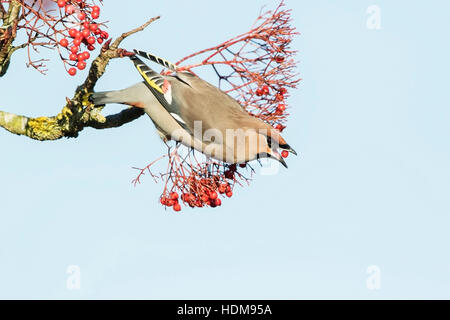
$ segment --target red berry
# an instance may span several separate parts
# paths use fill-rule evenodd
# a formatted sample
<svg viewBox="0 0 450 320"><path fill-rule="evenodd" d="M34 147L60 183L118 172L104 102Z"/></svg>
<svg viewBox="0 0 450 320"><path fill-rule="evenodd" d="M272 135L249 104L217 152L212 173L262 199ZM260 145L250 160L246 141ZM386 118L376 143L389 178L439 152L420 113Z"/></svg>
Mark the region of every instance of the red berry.
<svg viewBox="0 0 450 320"><path fill-rule="evenodd" d="M65 38L64 38L60 40L60 45L64 47L67 47L69 43L69 41Z"/></svg>
<svg viewBox="0 0 450 320"><path fill-rule="evenodd" d="M73 53L77 53L79 51L79 47L77 46L72 46L70 49L71 52Z"/></svg>
<svg viewBox="0 0 450 320"><path fill-rule="evenodd" d="M92 11L100 12L98 11L100 11L100 7L95 5L93 6L92 7Z"/></svg>
<svg viewBox="0 0 450 320"><path fill-rule="evenodd" d="M284 126L280 124L278 124L275 128L281 132L285 129L285 126Z"/></svg>
<svg viewBox="0 0 450 320"><path fill-rule="evenodd" d="M287 158L289 154L289 152L285 150L283 150L281 154L283 158Z"/></svg>
<svg viewBox="0 0 450 320"><path fill-rule="evenodd" d="M84 38L88 38L90 35L90 30L86 28L87 29L84 29L82 30L82 34Z"/></svg>
<svg viewBox="0 0 450 320"><path fill-rule="evenodd" d="M277 107L277 111L279 111L281 113L285 111L286 109L286 108L285 104L279 104Z"/></svg>
<svg viewBox="0 0 450 320"><path fill-rule="evenodd" d="M263 86L262 89L264 95L266 95L270 94L270 90L268 86Z"/></svg>
<svg viewBox="0 0 450 320"><path fill-rule="evenodd" d="M80 70L84 70L86 67L86 62L82 61L81 61L77 63L77 68Z"/></svg>
<svg viewBox="0 0 450 320"><path fill-rule="evenodd" d="M226 195L229 199L230 198L233 196L233 192L231 191L230 191L226 193Z"/></svg>
<svg viewBox="0 0 450 320"><path fill-rule="evenodd" d="M76 38L73 40L73 44L76 46L80 46L82 41L80 40L82 39Z"/></svg>
<svg viewBox="0 0 450 320"><path fill-rule="evenodd" d="M89 27L90 30L94 32L98 29L98 25L96 23L92 23Z"/></svg>
<svg viewBox="0 0 450 320"><path fill-rule="evenodd" d="M63 8L61 7L65 7L66 3L66 1L64 0L58 0L57 3L58 7Z"/></svg>
<svg viewBox="0 0 450 320"><path fill-rule="evenodd" d="M90 52L91 51L95 50L95 47L92 45L88 45L87 48Z"/></svg>
<svg viewBox="0 0 450 320"><path fill-rule="evenodd" d="M99 44L102 44L104 40L103 38L98 38L97 41Z"/></svg>
<svg viewBox="0 0 450 320"><path fill-rule="evenodd" d="M209 198L213 200L215 200L219 197L218 196L217 192L214 191L210 193Z"/></svg>
<svg viewBox="0 0 450 320"><path fill-rule="evenodd" d="M177 203L176 201L171 199L167 199L166 201L166 205L170 207L176 204Z"/></svg>
<svg viewBox="0 0 450 320"><path fill-rule="evenodd" d="M89 21L85 21L83 24L83 26L85 29L89 29L90 28L90 24Z"/></svg>
<svg viewBox="0 0 450 320"><path fill-rule="evenodd" d="M221 206L222 202L221 203L221 199L217 198L216 200L215 198L215 205L217 206Z"/></svg>
<svg viewBox="0 0 450 320"><path fill-rule="evenodd" d="M66 5L65 10L66 14L70 15L74 13L75 12L75 8L74 6L70 4L71 5Z"/></svg>
<svg viewBox="0 0 450 320"><path fill-rule="evenodd" d="M102 31L101 33L101 37L105 39L109 38L109 34L105 31Z"/></svg>
<svg viewBox="0 0 450 320"><path fill-rule="evenodd" d="M76 38L82 40L83 39L83 35L81 31L76 31L75 39Z"/></svg>
<svg viewBox="0 0 450 320"><path fill-rule="evenodd" d="M287 89L283 87L279 89L279 93L284 95L285 94L287 93Z"/></svg>
<svg viewBox="0 0 450 320"><path fill-rule="evenodd" d="M170 198L173 200L177 200L179 197L178 193L177 192L173 192L170 194Z"/></svg>
<svg viewBox="0 0 450 320"><path fill-rule="evenodd" d="M93 45L96 41L95 37L91 36L87 38L87 40L88 44Z"/></svg>
<svg viewBox="0 0 450 320"><path fill-rule="evenodd" d="M279 101L283 101L284 99L284 95L280 93L276 94L276 100Z"/></svg>
<svg viewBox="0 0 450 320"><path fill-rule="evenodd" d="M222 184L223 185L220 185L218 189L219 193L223 194L224 193L226 192L226 185Z"/></svg>
<svg viewBox="0 0 450 320"><path fill-rule="evenodd" d="M196 201L195 206L198 207L203 207L203 203L199 200L200 201Z"/></svg>
<svg viewBox="0 0 450 320"><path fill-rule="evenodd" d="M91 15L93 19L95 19L99 18L99 14L100 15L98 11L93 11Z"/></svg>
<svg viewBox="0 0 450 320"><path fill-rule="evenodd" d="M84 20L86 18L86 14L84 12L80 12L78 15L78 19L80 20Z"/></svg>
<svg viewBox="0 0 450 320"><path fill-rule="evenodd" d="M173 206L173 210L177 212L181 211L181 205L178 203L177 203Z"/></svg>
<svg viewBox="0 0 450 320"><path fill-rule="evenodd" d="M89 52L85 51L83 52L82 53L85 61L86 60L90 58L90 56Z"/></svg>
<svg viewBox="0 0 450 320"><path fill-rule="evenodd" d="M78 31L76 29L72 28L69 30L69 33L70 37L74 38L77 34Z"/></svg>
<svg viewBox="0 0 450 320"><path fill-rule="evenodd" d="M69 75L73 76L76 75L76 71L77 72L75 68L74 69L73 67L68 70Z"/></svg>
<svg viewBox="0 0 450 320"><path fill-rule="evenodd" d="M275 59L277 63L281 63L284 62L285 58L282 56L277 56Z"/></svg>
<svg viewBox="0 0 450 320"><path fill-rule="evenodd" d="M160 203L165 206L167 205L167 199L164 197L163 196L160 200Z"/></svg>
<svg viewBox="0 0 450 320"><path fill-rule="evenodd" d="M73 53L69 55L69 59L73 61L77 61L78 59L78 57L76 53Z"/></svg>
<svg viewBox="0 0 450 320"><path fill-rule="evenodd" d="M262 89L258 88L256 91L256 95L258 96L262 96L264 93Z"/></svg>

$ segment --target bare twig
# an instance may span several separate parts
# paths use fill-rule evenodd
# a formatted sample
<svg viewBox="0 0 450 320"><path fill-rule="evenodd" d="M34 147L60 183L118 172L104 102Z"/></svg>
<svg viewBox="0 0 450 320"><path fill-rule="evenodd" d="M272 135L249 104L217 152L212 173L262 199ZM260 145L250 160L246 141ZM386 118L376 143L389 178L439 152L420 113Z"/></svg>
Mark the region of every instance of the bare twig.
<svg viewBox="0 0 450 320"><path fill-rule="evenodd" d="M152 18L142 25L141 26L130 31L122 34L120 37L115 40L111 46L111 48L115 48L117 49L122 41L126 38L138 32L142 31L152 23L157 20L160 19L160 16L157 16Z"/></svg>

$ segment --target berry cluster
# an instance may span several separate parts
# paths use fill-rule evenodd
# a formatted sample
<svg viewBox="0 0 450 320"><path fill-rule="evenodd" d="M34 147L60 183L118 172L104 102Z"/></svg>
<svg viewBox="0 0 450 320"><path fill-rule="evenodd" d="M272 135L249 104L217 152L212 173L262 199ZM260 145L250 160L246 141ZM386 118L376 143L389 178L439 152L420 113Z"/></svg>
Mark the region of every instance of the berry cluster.
<svg viewBox="0 0 450 320"><path fill-rule="evenodd" d="M234 180L236 171L237 169L235 164L228 167L223 176L215 175L209 177L199 178L193 176L189 177L180 197L177 192L173 191L161 197L160 202L163 206L169 207L173 207L173 210L177 212L181 211L181 206L179 202L179 198L184 203L192 208L198 207L199 208L208 206L214 208L222 205L222 201L219 196L231 198L233 195L232 187L226 179L230 180ZM245 167L245 164L241 164L240 167Z"/></svg>
<svg viewBox="0 0 450 320"><path fill-rule="evenodd" d="M66 49L69 54L68 59L63 59L64 63L69 65L68 73L72 76L76 75L77 70L84 70L86 67L86 62L90 57L89 51L94 51L96 43L101 44L107 39L109 38L109 34L105 31L101 29L99 24L94 21L94 19L98 19L100 15L100 7L96 5L91 5L87 4L86 0L56 0L57 4L64 12L65 18L70 17L75 20L76 26L68 29L61 33L65 36L59 42L59 46ZM82 51L83 45L88 51Z"/></svg>
<svg viewBox="0 0 450 320"><path fill-rule="evenodd" d="M269 87L268 85L264 85L264 86L257 88L255 92L256 96L272 102L277 106L269 111L275 116L283 116L286 109L286 104L284 103L285 97L287 93L287 89L285 87L281 87L278 89ZM287 127L279 123L275 125L273 127L281 132ZM285 57L279 56L274 59L278 62L283 62ZM283 58L283 60L280 59Z"/></svg>
<svg viewBox="0 0 450 320"><path fill-rule="evenodd" d="M256 96L265 98L267 100L273 100L278 103L283 102L285 99L285 94L287 93L287 89L283 87L279 88L278 90L272 89L275 95L272 98L271 89L269 86L265 85L256 90L255 92ZM280 107L275 110L282 114L285 110L285 105L283 104L278 105L280 106L284 106L284 108Z"/></svg>

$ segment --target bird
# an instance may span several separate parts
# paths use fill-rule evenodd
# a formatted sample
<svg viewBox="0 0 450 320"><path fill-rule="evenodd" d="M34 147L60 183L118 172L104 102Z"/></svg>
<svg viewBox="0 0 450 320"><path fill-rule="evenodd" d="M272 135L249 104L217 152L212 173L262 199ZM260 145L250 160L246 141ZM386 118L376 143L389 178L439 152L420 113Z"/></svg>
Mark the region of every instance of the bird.
<svg viewBox="0 0 450 320"><path fill-rule="evenodd" d="M98 105L117 103L142 108L152 121L161 139L165 142L173 140L201 152L211 158L232 164L239 164L262 158L273 158L287 168L286 163L278 149L285 150L297 155L296 151L287 143L278 130L273 129L269 124L251 115L233 98L215 86L188 71L180 71L178 66L160 57L135 49L133 54L129 57L144 80L130 87L121 90L94 92L89 99L93 104ZM174 72L174 75L162 75L156 72L144 63L138 56L151 60Z"/></svg>

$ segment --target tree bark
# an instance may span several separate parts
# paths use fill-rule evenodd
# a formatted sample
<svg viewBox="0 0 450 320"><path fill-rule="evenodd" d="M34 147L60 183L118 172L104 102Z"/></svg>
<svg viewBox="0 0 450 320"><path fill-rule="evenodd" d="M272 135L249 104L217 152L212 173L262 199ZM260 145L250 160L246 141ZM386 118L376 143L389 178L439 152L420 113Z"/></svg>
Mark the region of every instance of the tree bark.
<svg viewBox="0 0 450 320"><path fill-rule="evenodd" d="M12 0L8 7L8 11L4 10L3 5L0 10L2 16L1 18L3 22L0 28L0 78L7 72L12 54L18 49L12 45L16 37L17 25L19 20L19 16L21 11L21 4L16 0Z"/></svg>

